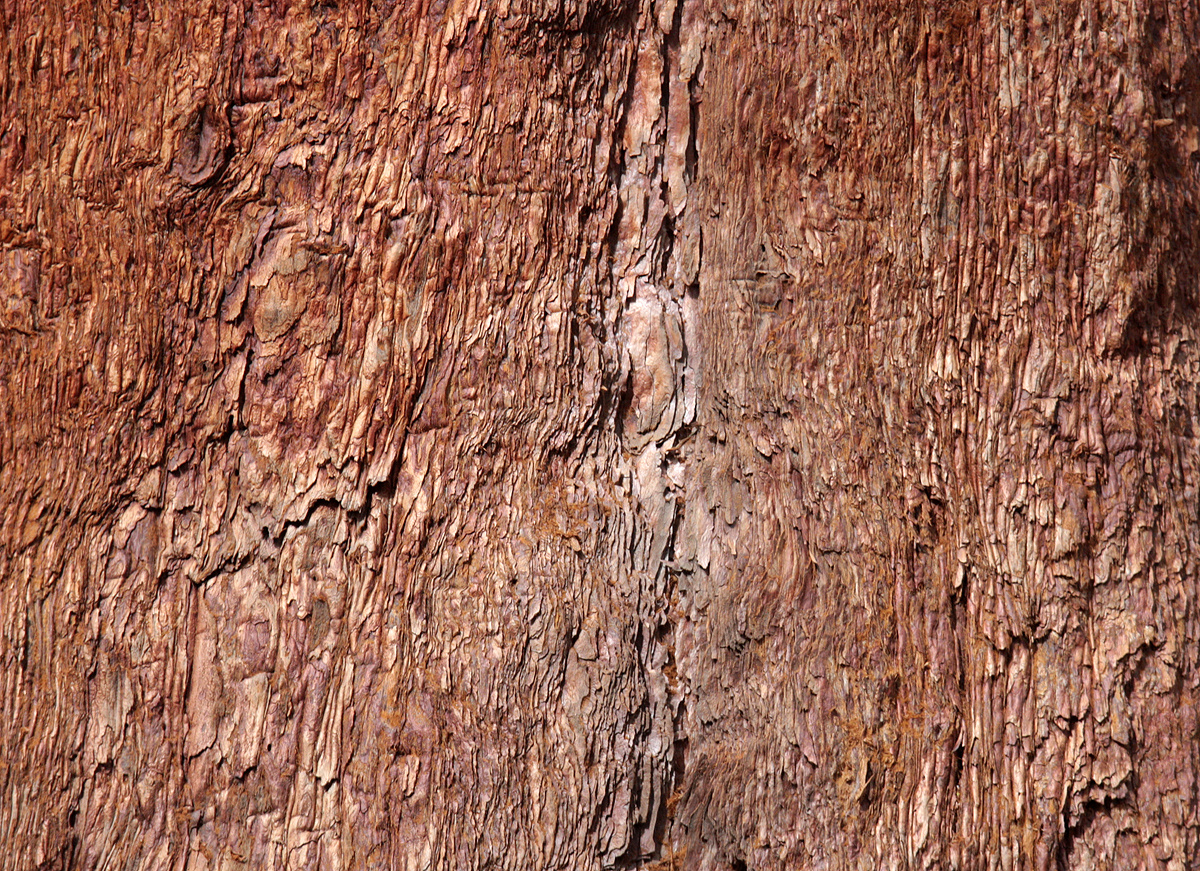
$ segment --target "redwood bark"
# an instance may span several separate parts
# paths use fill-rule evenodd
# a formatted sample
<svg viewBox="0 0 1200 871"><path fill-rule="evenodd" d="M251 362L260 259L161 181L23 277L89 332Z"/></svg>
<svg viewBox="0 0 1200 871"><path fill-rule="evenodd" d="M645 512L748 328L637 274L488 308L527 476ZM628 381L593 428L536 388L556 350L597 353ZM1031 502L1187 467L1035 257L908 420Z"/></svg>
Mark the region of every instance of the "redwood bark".
<svg viewBox="0 0 1200 871"><path fill-rule="evenodd" d="M742 0L399 0L389 3L79 3L67 9L9 0L0 47L0 846L0 868L792 869L1185 869L1199 856L1200 627L1197 614L1200 225L1200 9L1194 0L891 3Z"/></svg>

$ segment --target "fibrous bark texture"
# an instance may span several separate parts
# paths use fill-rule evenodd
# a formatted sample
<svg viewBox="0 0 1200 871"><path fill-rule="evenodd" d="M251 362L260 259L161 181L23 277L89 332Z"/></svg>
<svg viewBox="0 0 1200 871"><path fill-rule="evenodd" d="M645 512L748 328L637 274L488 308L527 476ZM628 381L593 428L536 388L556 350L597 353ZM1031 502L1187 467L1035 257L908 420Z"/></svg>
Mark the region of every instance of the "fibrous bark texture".
<svg viewBox="0 0 1200 871"><path fill-rule="evenodd" d="M1194 0L851 2L800 0L401 0L389 3L226 2L45 5L9 0L0 50L0 869L852 869L1185 869L1200 851L1200 627L1197 613L1200 380L1200 10Z"/></svg>

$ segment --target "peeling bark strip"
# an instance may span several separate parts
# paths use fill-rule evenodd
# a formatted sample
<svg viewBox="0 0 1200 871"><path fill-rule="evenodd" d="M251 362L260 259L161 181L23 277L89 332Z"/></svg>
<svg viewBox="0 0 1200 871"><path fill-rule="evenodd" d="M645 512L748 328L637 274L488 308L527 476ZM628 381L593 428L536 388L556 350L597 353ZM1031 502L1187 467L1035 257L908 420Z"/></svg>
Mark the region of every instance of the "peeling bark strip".
<svg viewBox="0 0 1200 871"><path fill-rule="evenodd" d="M384 3L42 6L16 0L3 12L0 161L0 868L791 869L1185 869L1200 857L1197 603L1200 231L1200 11L1196 2L868 3L665 0L402 0Z"/></svg>

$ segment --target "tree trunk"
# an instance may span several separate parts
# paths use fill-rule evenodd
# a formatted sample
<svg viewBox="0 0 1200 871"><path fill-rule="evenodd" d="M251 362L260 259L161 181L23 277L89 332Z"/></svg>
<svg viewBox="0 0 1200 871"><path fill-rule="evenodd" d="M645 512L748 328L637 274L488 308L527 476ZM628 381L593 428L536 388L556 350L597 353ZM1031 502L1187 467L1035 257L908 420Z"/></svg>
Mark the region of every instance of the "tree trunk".
<svg viewBox="0 0 1200 871"><path fill-rule="evenodd" d="M0 868L169 869L1184 869L1200 855L1200 625L1199 614L1200 11L1195 0L836 2L832 0L431 0L58 5L9 0L4 12L0 189L0 687Z"/></svg>

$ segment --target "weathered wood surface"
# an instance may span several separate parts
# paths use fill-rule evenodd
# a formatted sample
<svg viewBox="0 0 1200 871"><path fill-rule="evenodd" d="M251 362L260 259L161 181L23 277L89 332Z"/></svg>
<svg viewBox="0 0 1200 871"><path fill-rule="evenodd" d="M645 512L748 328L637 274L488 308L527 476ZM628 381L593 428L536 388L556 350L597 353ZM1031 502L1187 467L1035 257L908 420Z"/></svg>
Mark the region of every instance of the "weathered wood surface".
<svg viewBox="0 0 1200 871"><path fill-rule="evenodd" d="M0 705L0 868L745 868L1185 869L1199 856L1197 543L1200 209L1200 13L1194 0L1048 3L623 0L43 5L10 0L0 41Z"/></svg>

